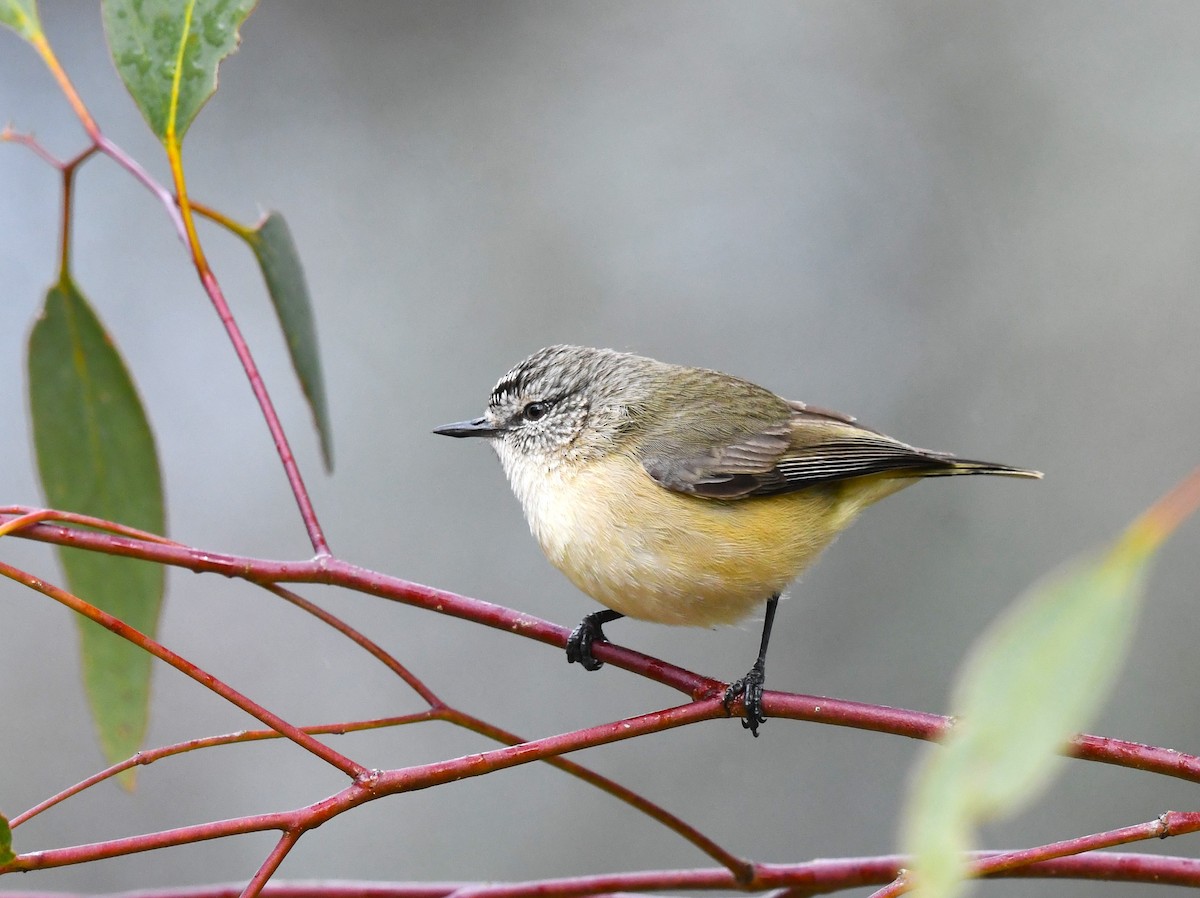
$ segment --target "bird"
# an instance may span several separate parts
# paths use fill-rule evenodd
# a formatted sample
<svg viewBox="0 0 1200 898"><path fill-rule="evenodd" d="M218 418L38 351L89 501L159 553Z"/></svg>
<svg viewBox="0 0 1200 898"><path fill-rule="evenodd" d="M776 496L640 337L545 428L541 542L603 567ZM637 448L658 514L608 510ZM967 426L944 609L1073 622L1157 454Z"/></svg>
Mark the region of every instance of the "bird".
<svg viewBox="0 0 1200 898"><path fill-rule="evenodd" d="M750 381L714 370L673 364L610 349L555 344L534 352L498 379L482 416L436 428L435 434L486 439L494 449L533 534L546 556L575 586L605 607L586 616L567 640L567 660L593 671L603 666L591 649L606 638L602 626L624 616L664 624L708 627L735 623L762 609L764 617L759 653L747 675L729 684L723 700L728 714L742 701L742 725L756 737L764 718L762 704L768 643L781 593L866 507L922 478L963 475L1042 478L1041 472L917 448L859 424L853 416L784 398Z"/></svg>

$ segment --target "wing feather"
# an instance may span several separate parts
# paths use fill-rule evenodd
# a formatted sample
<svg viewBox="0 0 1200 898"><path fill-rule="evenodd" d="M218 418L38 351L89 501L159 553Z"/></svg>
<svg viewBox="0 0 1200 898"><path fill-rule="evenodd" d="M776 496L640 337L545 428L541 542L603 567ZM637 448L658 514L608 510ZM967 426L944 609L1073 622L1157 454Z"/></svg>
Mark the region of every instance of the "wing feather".
<svg viewBox="0 0 1200 898"><path fill-rule="evenodd" d="M654 480L668 489L712 499L737 499L791 492L820 484L887 472L917 471L933 473L938 469L953 469L957 462L950 456L918 449L857 425L853 418L825 410L811 409L799 403L785 403L778 420L737 436L731 442L690 452L672 453L662 440L651 443L652 450L642 456L643 467Z"/></svg>

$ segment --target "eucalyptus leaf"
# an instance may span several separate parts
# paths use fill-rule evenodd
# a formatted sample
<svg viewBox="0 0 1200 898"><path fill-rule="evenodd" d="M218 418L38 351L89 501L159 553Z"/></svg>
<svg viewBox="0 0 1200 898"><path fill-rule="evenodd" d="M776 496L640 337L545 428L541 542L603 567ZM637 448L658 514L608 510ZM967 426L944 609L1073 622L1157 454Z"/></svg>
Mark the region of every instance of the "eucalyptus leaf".
<svg viewBox="0 0 1200 898"><path fill-rule="evenodd" d="M916 773L904 821L902 840L914 859L912 877L921 898L947 898L960 893L969 868L966 856L980 822L1017 811L1045 786L1064 759L1060 752L1092 720L1108 696L1126 658L1142 596L1147 566L1158 544L1133 528L1104 553L1072 563L1034 586L989 628L973 649L961 672L953 703L956 719L940 748L932 749Z"/></svg>
<svg viewBox="0 0 1200 898"><path fill-rule="evenodd" d="M172 139L180 145L196 114L217 89L219 64L237 49L240 42L240 27L256 5L257 0L102 0L102 14L112 57L123 81L153 131L164 143Z"/></svg>
<svg viewBox="0 0 1200 898"><path fill-rule="evenodd" d="M292 363L313 416L319 439L324 463L327 471L333 468L333 441L315 324L309 292L301 263L289 228L283 215L272 211L256 228L244 235L256 255L285 338Z"/></svg>
<svg viewBox="0 0 1200 898"><path fill-rule="evenodd" d="M135 386L110 336L75 285L67 278L49 290L28 344L29 395L38 468L48 505L160 533L165 529L164 502L155 442ZM79 618L82 664L86 690L104 754L111 763L126 758L139 749L147 726L152 658L146 652L87 619ZM156 632L164 588L164 571L156 564L60 546L59 553L71 591L149 636ZM122 781L132 786L132 771Z"/></svg>

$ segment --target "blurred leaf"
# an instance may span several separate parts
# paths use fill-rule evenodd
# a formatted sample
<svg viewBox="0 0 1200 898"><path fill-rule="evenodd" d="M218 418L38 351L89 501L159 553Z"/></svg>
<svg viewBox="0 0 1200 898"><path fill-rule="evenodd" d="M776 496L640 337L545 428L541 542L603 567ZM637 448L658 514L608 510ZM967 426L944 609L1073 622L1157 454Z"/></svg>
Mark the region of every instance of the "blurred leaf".
<svg viewBox="0 0 1200 898"><path fill-rule="evenodd" d="M254 230L243 234L256 255L285 337L293 365L313 415L319 438L326 471L331 471L333 466L333 444L315 325L310 298L302 266L288 225L281 214L272 211Z"/></svg>
<svg viewBox="0 0 1200 898"><path fill-rule="evenodd" d="M916 775L903 826L903 842L914 858L913 877L920 895L929 898L957 895L968 870L966 857L979 822L1014 811L1046 785L1062 759L1061 750L1092 719L1108 695L1126 656L1143 590L1147 565L1168 530L1147 528L1144 516L1101 556L1075 561L1035 586L994 623L975 646L961 673L953 704L958 718L941 747L931 751Z"/></svg>
<svg viewBox="0 0 1200 898"><path fill-rule="evenodd" d="M102 0L102 13L113 60L122 78L153 132L165 143L173 132L175 143L181 143L190 124L217 87L217 72L220 62L235 51L240 41L239 29L258 0Z"/></svg>
<svg viewBox="0 0 1200 898"><path fill-rule="evenodd" d="M26 40L30 40L43 33L38 13L36 0L0 0L0 23L10 27Z"/></svg>
<svg viewBox="0 0 1200 898"><path fill-rule="evenodd" d="M1013 809L1045 785L1055 767L1065 761L1059 753L1066 743L1090 722L1103 703L1122 666L1143 592L1148 555L1130 552L1123 540L1104 556L1075 563L1034 588L1017 607L996 622L972 654L962 675L954 704L965 721L961 735L951 735L970 747L975 768L967 773L974 783L979 813L991 815Z"/></svg>
<svg viewBox="0 0 1200 898"><path fill-rule="evenodd" d="M3 814L0 814L0 865L7 864L15 858L15 854L12 850L12 835L8 820Z"/></svg>
<svg viewBox="0 0 1200 898"><path fill-rule="evenodd" d="M157 533L164 532L163 495L154 439L130 375L106 331L74 284L67 277L50 290L30 337L28 361L31 414L38 467L48 505L126 524ZM138 751L147 725L152 656L89 620L78 618L85 686L105 757L113 763ZM72 592L150 636L156 631L164 586L164 572L160 565L71 548L58 550ZM122 775L122 783L132 787L133 777Z"/></svg>
<svg viewBox="0 0 1200 898"><path fill-rule="evenodd" d="M925 896L951 896L967 875L973 829L967 804L970 800L968 790L964 789L966 754L947 746L938 764L926 763L917 771L904 822L903 844L914 861L910 874L918 884L916 893Z"/></svg>

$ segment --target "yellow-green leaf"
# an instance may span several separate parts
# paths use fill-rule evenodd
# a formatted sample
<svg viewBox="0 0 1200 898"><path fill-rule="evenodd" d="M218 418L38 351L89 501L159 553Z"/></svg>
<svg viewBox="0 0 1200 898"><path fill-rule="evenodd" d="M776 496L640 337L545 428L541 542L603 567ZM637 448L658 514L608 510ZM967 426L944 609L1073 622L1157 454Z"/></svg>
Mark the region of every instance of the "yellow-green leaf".
<svg viewBox="0 0 1200 898"><path fill-rule="evenodd" d="M967 875L972 833L972 816L967 806L970 800L969 791L962 786L966 778L964 767L969 762L966 753L948 746L938 763L926 763L917 771L904 823L903 844L908 854L915 859L909 874L916 886L915 893L924 896L951 896Z"/></svg>
<svg viewBox="0 0 1200 898"><path fill-rule="evenodd" d="M8 820L3 814L0 814L0 865L7 864L15 858L15 854L12 850L12 835Z"/></svg>
<svg viewBox="0 0 1200 898"><path fill-rule="evenodd" d="M256 228L243 234L256 255L288 346L291 360L314 418L326 470L333 470L333 443L315 324L310 297L302 266L291 234L283 215L272 211Z"/></svg>
<svg viewBox="0 0 1200 898"><path fill-rule="evenodd" d="M917 893L924 898L945 898L959 893L968 870L968 852L980 822L1016 811L1046 785L1062 760L1061 749L1090 722L1106 699L1126 657L1142 595L1148 565L1159 545L1184 515L1182 505L1197 502L1199 476L1193 476L1131 526L1118 541L1100 554L1074 562L1033 587L990 627L974 647L960 675L953 702L956 721L939 748L932 749L916 773L902 828L904 847L914 858L912 874Z"/></svg>
<svg viewBox="0 0 1200 898"><path fill-rule="evenodd" d="M28 369L31 416L39 473L49 506L90 515L159 533L164 532L164 503L155 443L143 407L123 360L84 297L66 277L49 291L28 343ZM79 618L84 683L105 756L113 763L138 751L147 725L152 656L93 622ZM164 587L163 568L141 561L62 547L59 554L72 592L150 636L156 631ZM123 780L132 786L132 775Z"/></svg>
<svg viewBox="0 0 1200 898"><path fill-rule="evenodd" d="M36 0L0 0L0 23L10 27L26 40L30 40L43 33L39 17Z"/></svg>
<svg viewBox="0 0 1200 898"><path fill-rule="evenodd" d="M256 4L257 0L103 0L102 11L112 57L126 86L155 134L165 142L172 136L179 144L201 107L216 90L219 63L236 50L240 40L239 28Z"/></svg>

